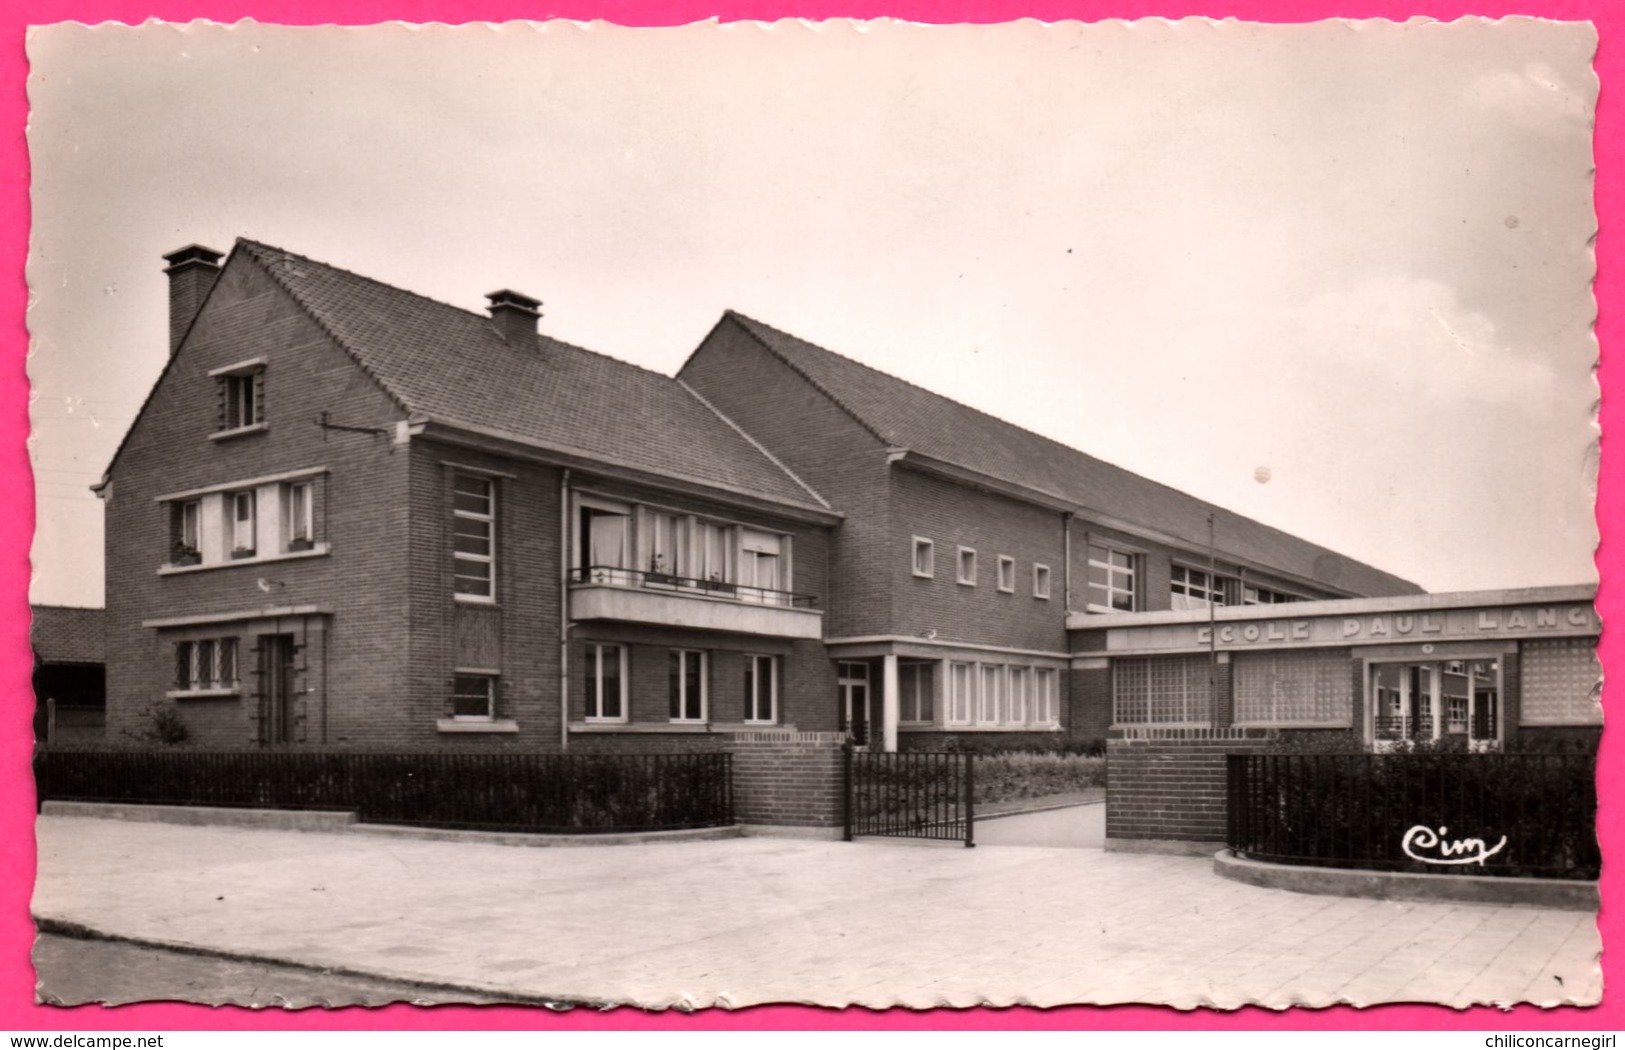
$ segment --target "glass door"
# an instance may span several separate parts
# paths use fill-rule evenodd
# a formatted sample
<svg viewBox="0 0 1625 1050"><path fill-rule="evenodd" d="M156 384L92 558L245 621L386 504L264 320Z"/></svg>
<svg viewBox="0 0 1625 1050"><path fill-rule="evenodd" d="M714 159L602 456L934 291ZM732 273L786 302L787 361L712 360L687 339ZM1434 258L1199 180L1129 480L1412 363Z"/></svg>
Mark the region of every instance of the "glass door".
<svg viewBox="0 0 1625 1050"><path fill-rule="evenodd" d="M855 746L867 746L870 723L869 690L869 664L861 662L844 661L838 663L838 679L840 728L848 732Z"/></svg>

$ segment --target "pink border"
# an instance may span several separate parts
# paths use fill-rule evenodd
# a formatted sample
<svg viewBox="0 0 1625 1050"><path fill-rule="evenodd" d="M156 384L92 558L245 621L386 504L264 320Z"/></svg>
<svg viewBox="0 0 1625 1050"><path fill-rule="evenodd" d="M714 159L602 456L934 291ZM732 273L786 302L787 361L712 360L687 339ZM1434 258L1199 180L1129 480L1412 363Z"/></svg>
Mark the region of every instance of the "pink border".
<svg viewBox="0 0 1625 1050"><path fill-rule="evenodd" d="M1618 174L1625 164L1625 125L1610 89L1625 71L1618 43L1625 37L1625 9L1606 0L1406 4L1383 0L1230 0L1226 2L1053 0L570 0L548 8L511 0L126 0L34 0L29 5L0 4L0 109L6 118L3 152L6 191L0 198L0 286L7 365L0 379L0 475L13 479L12 507L32 507L27 497L24 265L29 221L24 36L27 23L213 19L298 24L364 24L394 19L454 23L552 17L606 20L629 25L670 25L718 17L724 20L887 16L932 23L1205 16L1284 22L1350 17L1454 19L1466 15L1531 15L1596 23L1601 41L1595 67L1603 85L1596 135L1598 221L1614 230L1625 200ZM619 1029L1162 1029L1617 1029L1625 1026L1614 957L1605 957L1606 1002L1595 1010L1448 1010L1432 1006L1278 1012L1250 1008L1230 1014L1206 1011L1188 1014L1148 1007L886 1012L781 1007L691 1015L577 1011L556 1015L506 1008L255 1011L161 1004L63 1010L33 1004L33 972L26 953L33 934L28 908L33 876L32 783L28 764L31 718L26 598L32 523L19 513L0 520L0 590L12 596L0 611L7 629L0 638L0 674L7 685L0 765L0 878L0 1030L70 1030ZM1621 295L1619 240L1598 239L1598 336L1605 347L1621 336L1621 322L1608 305ZM1621 666L1625 653L1612 617L1622 606L1620 590L1610 584L1625 572L1625 553L1613 542L1597 558L1606 581L1599 602L1606 624L1602 653L1609 668ZM1599 783L1603 805L1600 821L1605 848L1621 840L1620 809L1609 801L1625 781L1610 733ZM1605 456L1599 519L1606 523L1625 511L1615 456ZM1618 945L1625 926L1606 908L1602 920L1605 943ZM1620 407L1607 400L1601 418L1610 431L1621 423ZM1599 376L1611 388L1619 367L1605 357ZM1606 701L1613 707L1619 687L1610 683ZM1605 899L1619 879L1604 876Z"/></svg>

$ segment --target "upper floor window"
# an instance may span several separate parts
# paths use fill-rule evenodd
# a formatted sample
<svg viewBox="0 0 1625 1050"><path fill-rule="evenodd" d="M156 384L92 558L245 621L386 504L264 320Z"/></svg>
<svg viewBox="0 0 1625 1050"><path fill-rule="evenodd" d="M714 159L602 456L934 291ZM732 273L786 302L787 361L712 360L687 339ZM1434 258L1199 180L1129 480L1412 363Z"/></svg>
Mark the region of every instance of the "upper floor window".
<svg viewBox="0 0 1625 1050"><path fill-rule="evenodd" d="M1288 593L1251 585L1246 585L1241 588L1242 604L1247 605L1272 604L1298 601L1303 600L1300 596Z"/></svg>
<svg viewBox="0 0 1625 1050"><path fill-rule="evenodd" d="M253 557L257 552L256 544L257 528L257 503L255 489L232 493L229 498L230 505L231 553L232 558Z"/></svg>
<svg viewBox="0 0 1625 1050"><path fill-rule="evenodd" d="M707 653L694 650L671 650L669 656L669 686L670 720L674 722L704 722L706 718L706 681Z"/></svg>
<svg viewBox="0 0 1625 1050"><path fill-rule="evenodd" d="M1000 592L1013 593L1015 588L1015 558L1000 555L997 562L997 588Z"/></svg>
<svg viewBox="0 0 1625 1050"><path fill-rule="evenodd" d="M458 472L453 479L453 506L454 592L460 598L472 600L494 600L496 493L494 479Z"/></svg>
<svg viewBox="0 0 1625 1050"><path fill-rule="evenodd" d="M572 579L576 582L649 587L772 604L790 604L792 537L787 534L576 492Z"/></svg>
<svg viewBox="0 0 1625 1050"><path fill-rule="evenodd" d="M311 550L314 546L313 486L310 481L288 483L283 492L284 528L287 551Z"/></svg>
<svg viewBox="0 0 1625 1050"><path fill-rule="evenodd" d="M977 555L974 549L963 547L959 547L957 551L957 582L962 585L975 586L977 581Z"/></svg>
<svg viewBox="0 0 1625 1050"><path fill-rule="evenodd" d="M1088 544L1088 609L1099 612L1134 611L1138 608L1136 581L1136 555L1102 545Z"/></svg>
<svg viewBox="0 0 1625 1050"><path fill-rule="evenodd" d="M265 363L257 359L214 370L210 374L217 382L219 406L216 431L224 433L258 427L265 423L264 400Z"/></svg>
<svg viewBox="0 0 1625 1050"><path fill-rule="evenodd" d="M168 508L168 569L217 566L245 560L260 561L304 553L325 553L318 536L321 467L315 469L213 486L209 488L158 497Z"/></svg>
<svg viewBox="0 0 1625 1050"><path fill-rule="evenodd" d="M914 576L924 578L932 578L934 574L934 544L932 540L920 537L913 537L912 572Z"/></svg>
<svg viewBox="0 0 1625 1050"><path fill-rule="evenodd" d="M172 532L170 565L196 565L202 562L202 513L203 501L199 499L189 499L172 504Z"/></svg>
<svg viewBox="0 0 1625 1050"><path fill-rule="evenodd" d="M1202 609L1212 606L1236 605L1238 583L1237 579L1174 564L1171 571L1171 608L1178 610Z"/></svg>
<svg viewBox="0 0 1625 1050"><path fill-rule="evenodd" d="M1051 595L1051 571L1049 566L1041 564L1033 564L1033 597L1041 599L1049 599Z"/></svg>

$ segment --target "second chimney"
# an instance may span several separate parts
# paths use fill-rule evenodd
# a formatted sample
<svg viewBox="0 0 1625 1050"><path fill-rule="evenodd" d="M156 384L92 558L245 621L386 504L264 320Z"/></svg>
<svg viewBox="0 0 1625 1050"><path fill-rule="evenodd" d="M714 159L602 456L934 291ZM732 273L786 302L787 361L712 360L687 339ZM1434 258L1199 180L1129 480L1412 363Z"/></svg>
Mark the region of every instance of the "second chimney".
<svg viewBox="0 0 1625 1050"><path fill-rule="evenodd" d="M163 256L168 265L164 271L169 279L169 319L170 353L173 355L213 286L221 270L219 263L222 253L193 243Z"/></svg>
<svg viewBox="0 0 1625 1050"><path fill-rule="evenodd" d="M540 301L506 289L487 294L489 309L493 325L506 342L519 345L534 345L541 305Z"/></svg>

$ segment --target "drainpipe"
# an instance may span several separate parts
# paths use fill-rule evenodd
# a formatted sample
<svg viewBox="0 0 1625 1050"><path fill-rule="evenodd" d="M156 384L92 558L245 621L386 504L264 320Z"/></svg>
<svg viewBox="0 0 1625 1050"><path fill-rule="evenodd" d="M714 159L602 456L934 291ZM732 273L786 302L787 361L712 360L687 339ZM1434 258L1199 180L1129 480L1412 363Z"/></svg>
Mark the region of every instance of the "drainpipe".
<svg viewBox="0 0 1625 1050"><path fill-rule="evenodd" d="M1064 613L1068 615L1072 612L1072 553L1070 531L1070 526L1074 516L1073 512L1067 511L1062 513L1063 527L1063 571Z"/></svg>
<svg viewBox="0 0 1625 1050"><path fill-rule="evenodd" d="M571 624L569 619L570 543L570 470L566 468L562 471L560 487L560 636L559 640L560 696L560 737L561 751L569 751L569 671L568 650Z"/></svg>

